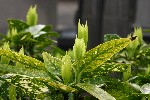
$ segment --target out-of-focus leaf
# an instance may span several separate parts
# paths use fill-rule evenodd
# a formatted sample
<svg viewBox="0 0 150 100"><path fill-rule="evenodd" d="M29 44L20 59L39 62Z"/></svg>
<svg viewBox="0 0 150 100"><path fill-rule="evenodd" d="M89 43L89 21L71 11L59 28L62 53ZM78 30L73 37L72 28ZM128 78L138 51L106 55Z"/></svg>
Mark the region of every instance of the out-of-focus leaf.
<svg viewBox="0 0 150 100"><path fill-rule="evenodd" d="M47 32L41 31L45 26L46 25L33 25L35 26L31 26L23 31L28 32L30 32L33 36L34 38L46 33Z"/></svg>
<svg viewBox="0 0 150 100"><path fill-rule="evenodd" d="M115 34L108 34L104 35L104 42L106 42L112 40L121 38L119 35Z"/></svg>
<svg viewBox="0 0 150 100"><path fill-rule="evenodd" d="M29 27L29 25L28 25L24 22L19 20L9 19L8 22L10 30L14 29L13 28L17 29L17 32L20 32Z"/></svg>
<svg viewBox="0 0 150 100"><path fill-rule="evenodd" d="M150 94L150 84L148 83L146 84L145 84L142 86L141 87L140 91L144 94Z"/></svg>
<svg viewBox="0 0 150 100"><path fill-rule="evenodd" d="M12 85L9 87L9 99L12 100L16 100L16 95L17 97L16 91L16 87Z"/></svg>
<svg viewBox="0 0 150 100"><path fill-rule="evenodd" d="M38 22L38 15L36 11L36 5L33 7L31 6L28 11L27 14L26 18L27 20L27 24L31 26L36 25Z"/></svg>
<svg viewBox="0 0 150 100"><path fill-rule="evenodd" d="M44 65L45 64L40 61L34 58L20 54L19 54L16 52L15 52L8 50L0 49L0 56L5 56L10 59L10 60L14 62L18 62L22 64L27 65L25 66L31 69L37 69L46 70L44 66Z"/></svg>

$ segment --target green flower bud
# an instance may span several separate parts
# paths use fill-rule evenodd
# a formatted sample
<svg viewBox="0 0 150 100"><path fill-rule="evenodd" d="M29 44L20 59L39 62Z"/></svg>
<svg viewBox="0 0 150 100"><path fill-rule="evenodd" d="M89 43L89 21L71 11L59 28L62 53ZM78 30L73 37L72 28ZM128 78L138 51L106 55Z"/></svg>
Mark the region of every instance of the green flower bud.
<svg viewBox="0 0 150 100"><path fill-rule="evenodd" d="M36 5L33 7L31 6L28 11L27 14L26 18L27 20L27 24L31 26L36 25L38 22L38 15L36 11Z"/></svg>
<svg viewBox="0 0 150 100"><path fill-rule="evenodd" d="M8 31L7 36L8 37L12 37L16 35L17 35L17 29L16 28L12 28L12 29Z"/></svg>
<svg viewBox="0 0 150 100"><path fill-rule="evenodd" d="M76 38L75 41L75 45L74 43L73 49L74 57L76 61L80 61L81 59L84 55L86 51L86 47L83 39L80 39Z"/></svg>
<svg viewBox="0 0 150 100"><path fill-rule="evenodd" d="M70 81L72 73L72 65L70 56L67 54L62 58L63 65L62 63L61 70L61 72L62 78L64 82L64 84L68 84L69 80Z"/></svg>
<svg viewBox="0 0 150 100"><path fill-rule="evenodd" d="M10 59L5 56L1 56L1 58L0 62L3 64L9 64L10 60ZM9 43L10 42L5 42L2 48L2 49L6 50L10 50Z"/></svg>
<svg viewBox="0 0 150 100"><path fill-rule="evenodd" d="M138 28L134 28L134 36L137 36L138 40L140 45L143 44L143 39L142 28L140 27L136 27Z"/></svg>
<svg viewBox="0 0 150 100"><path fill-rule="evenodd" d="M81 24L80 25L80 21L79 19L78 26L78 38L81 39L83 38L85 44L87 47L88 37L88 30L87 21L85 25Z"/></svg>
<svg viewBox="0 0 150 100"><path fill-rule="evenodd" d="M138 47L139 43L138 38L134 39L136 40L131 41L131 42L126 48L128 52L128 59L130 59L134 56L136 48ZM127 36L129 37L127 38L131 38L131 34ZM135 35L134 34L134 36L135 36Z"/></svg>

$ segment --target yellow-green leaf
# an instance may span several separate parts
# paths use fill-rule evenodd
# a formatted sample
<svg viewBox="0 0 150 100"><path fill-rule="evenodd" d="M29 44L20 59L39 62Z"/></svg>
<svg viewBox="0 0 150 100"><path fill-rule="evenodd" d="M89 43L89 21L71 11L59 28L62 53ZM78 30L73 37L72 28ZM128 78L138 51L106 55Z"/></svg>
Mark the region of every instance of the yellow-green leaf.
<svg viewBox="0 0 150 100"><path fill-rule="evenodd" d="M99 66L101 65L108 60L115 54L117 53L128 45L131 41L129 38L120 38L122 39L117 39L106 42L102 44L101 44L85 53L84 59L83 62L83 68L88 69L90 68L90 71L95 69Z"/></svg>

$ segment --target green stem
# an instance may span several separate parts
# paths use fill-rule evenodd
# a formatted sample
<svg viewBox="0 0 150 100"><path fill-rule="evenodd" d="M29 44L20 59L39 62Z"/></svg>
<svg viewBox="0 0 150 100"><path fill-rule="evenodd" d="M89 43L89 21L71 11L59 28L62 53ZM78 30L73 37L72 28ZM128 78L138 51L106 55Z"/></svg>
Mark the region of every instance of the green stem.
<svg viewBox="0 0 150 100"><path fill-rule="evenodd" d="M126 72L123 72L123 81L127 81L129 78L131 74L131 66L129 66L128 65L127 70Z"/></svg>
<svg viewBox="0 0 150 100"><path fill-rule="evenodd" d="M145 71L145 75L149 75L150 71L150 64L147 65L147 70Z"/></svg>
<svg viewBox="0 0 150 100"><path fill-rule="evenodd" d="M75 77L75 81L76 85L78 83L80 83L81 74L82 74L80 71L81 62L79 62L81 61L77 62L76 73Z"/></svg>

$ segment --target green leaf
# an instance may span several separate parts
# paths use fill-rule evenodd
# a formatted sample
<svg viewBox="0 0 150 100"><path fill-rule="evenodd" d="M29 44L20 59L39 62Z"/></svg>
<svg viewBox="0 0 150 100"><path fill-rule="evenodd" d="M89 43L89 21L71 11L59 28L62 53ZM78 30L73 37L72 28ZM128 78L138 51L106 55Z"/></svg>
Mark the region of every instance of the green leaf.
<svg viewBox="0 0 150 100"><path fill-rule="evenodd" d="M105 63L100 66L97 67L94 71L90 72L86 71L88 72L84 72L82 76L83 80L85 79L83 78L89 78L90 76L90 78L94 77L92 78L97 77L107 75L111 73L112 72L125 72L127 70L128 66L131 66L128 64L119 63L115 63L111 62L113 63Z"/></svg>
<svg viewBox="0 0 150 100"><path fill-rule="evenodd" d="M57 58L52 56L46 52L44 52L42 53L43 57L45 66L49 72L55 75L60 75L60 71L61 67L60 66L62 65L62 61L61 60Z"/></svg>
<svg viewBox="0 0 150 100"><path fill-rule="evenodd" d="M0 49L0 56L5 56L14 62L18 62L22 64L26 65L27 68L35 69L42 70L46 70L44 66L44 65L45 64L40 61L34 58L20 54L17 53L9 50Z"/></svg>
<svg viewBox="0 0 150 100"><path fill-rule="evenodd" d="M97 85L101 85L102 86L107 84L108 83L112 83L116 82L116 84L119 80L112 78L111 78L107 76L99 76L97 77L90 77L86 78L81 82L88 83Z"/></svg>
<svg viewBox="0 0 150 100"><path fill-rule="evenodd" d="M0 70L4 72L17 74L26 75L32 77L49 77L50 78L48 73L42 70L33 69L29 68L25 68L27 67L22 64L19 64L16 66L11 65L3 64L0 63Z"/></svg>
<svg viewBox="0 0 150 100"><path fill-rule="evenodd" d="M77 93L78 91L78 90L69 86L68 86L56 81L54 82L48 79L44 78L35 78L38 80L44 83L46 86L56 88L54 89L60 90L67 93Z"/></svg>
<svg viewBox="0 0 150 100"><path fill-rule="evenodd" d="M45 84L39 81L35 78L26 76L25 75L13 74L6 74L2 76L1 75L0 80L6 81L5 82L10 84L11 85L15 86L17 90L18 89L22 89L21 90L26 92L26 94L39 94L45 92L49 91L48 90L48 88L44 85Z"/></svg>
<svg viewBox="0 0 150 100"><path fill-rule="evenodd" d="M90 69L90 71L94 70L95 69L111 58L112 56L127 46L131 41L129 38L120 38L122 39L117 39L106 42L102 44L101 44L85 53L84 59L83 62L83 66L86 70L89 69Z"/></svg>
<svg viewBox="0 0 150 100"><path fill-rule="evenodd" d="M25 23L25 22L18 20L10 19L8 20L9 28L10 30L15 29L17 29L17 32L20 32L29 27L30 26Z"/></svg>
<svg viewBox="0 0 150 100"><path fill-rule="evenodd" d="M82 89L86 91L92 95L100 100L117 100L109 94L107 92L100 88L96 85L94 85L86 83L78 83L77 86Z"/></svg>
<svg viewBox="0 0 150 100"><path fill-rule="evenodd" d="M16 91L16 87L12 85L9 87L9 99L12 100L16 100L16 95L17 97Z"/></svg>
<svg viewBox="0 0 150 100"><path fill-rule="evenodd" d="M73 93L69 93L68 96L68 100L74 100L74 94Z"/></svg>
<svg viewBox="0 0 150 100"><path fill-rule="evenodd" d="M27 24L31 26L36 25L38 22L38 15L36 11L36 5L33 7L31 6L28 11L27 14L26 18L27 20Z"/></svg>

